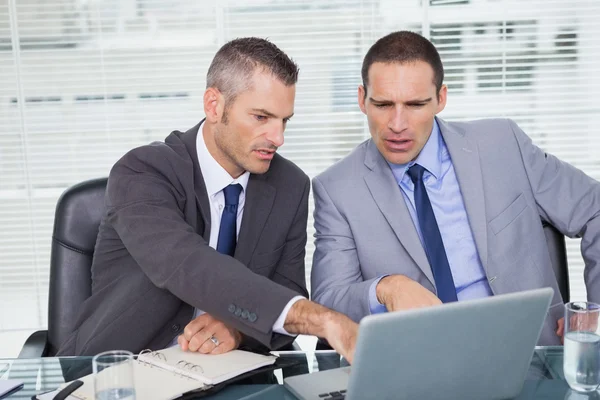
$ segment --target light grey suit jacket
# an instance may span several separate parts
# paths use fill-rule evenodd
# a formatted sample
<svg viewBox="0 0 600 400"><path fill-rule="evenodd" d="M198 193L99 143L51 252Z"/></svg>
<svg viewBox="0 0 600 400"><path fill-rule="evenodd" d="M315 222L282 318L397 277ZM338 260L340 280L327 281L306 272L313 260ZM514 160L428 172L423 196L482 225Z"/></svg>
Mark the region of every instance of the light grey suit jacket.
<svg viewBox="0 0 600 400"><path fill-rule="evenodd" d="M581 248L586 266L584 274L590 301L600 301L600 185L581 171L536 147L529 138L513 121L501 119L454 123L437 119L454 166L478 252L493 293L500 294L541 287L552 287L555 293L539 342L544 345L560 344L555 332L557 320L563 316L563 303L552 267L542 222L548 222L568 237L582 237ZM369 286L380 276L388 274L403 274L435 293L433 275L404 199L390 168L370 138L361 144L350 154L314 179L316 247L312 270L312 296L315 301L346 314L357 321L370 313L368 297Z"/></svg>

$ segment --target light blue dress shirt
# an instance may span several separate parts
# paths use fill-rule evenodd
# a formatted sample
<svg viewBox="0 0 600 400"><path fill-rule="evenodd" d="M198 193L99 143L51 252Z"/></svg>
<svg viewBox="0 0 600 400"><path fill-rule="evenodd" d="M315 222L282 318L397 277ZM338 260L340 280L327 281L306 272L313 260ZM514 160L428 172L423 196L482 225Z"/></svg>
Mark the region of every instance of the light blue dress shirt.
<svg viewBox="0 0 600 400"><path fill-rule="evenodd" d="M414 225L423 245L423 240L418 221L414 198L414 185L406 172L413 164L417 163L426 169L423 179L440 231L456 289L458 301L486 297L493 295L477 251L458 182L450 156L441 134L436 120L434 124L430 137L416 160L406 164L389 164L402 193ZM369 297L370 313L377 313L386 312L386 307L377 301L376 286L383 276L370 285Z"/></svg>

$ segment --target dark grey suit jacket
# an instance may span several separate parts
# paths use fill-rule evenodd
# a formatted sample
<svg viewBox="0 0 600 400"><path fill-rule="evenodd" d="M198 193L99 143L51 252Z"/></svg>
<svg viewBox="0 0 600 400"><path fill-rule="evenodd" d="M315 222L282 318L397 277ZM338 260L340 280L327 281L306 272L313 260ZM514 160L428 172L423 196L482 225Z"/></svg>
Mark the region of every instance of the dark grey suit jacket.
<svg viewBox="0 0 600 400"><path fill-rule="evenodd" d="M168 345L183 329L192 318L194 306L242 332L249 341L253 338L268 347L275 348L290 343L294 338L272 333L272 326L288 302L296 295L308 296L305 283L305 251L310 179L294 164L278 155L274 156L268 173L250 176L236 251L233 258L219 253L208 245L210 230L210 214L209 201L197 158L196 138L200 128L199 124L186 132L173 132L164 140L134 149L116 163L109 176L106 198L106 213L101 223L92 264L92 295L83 305L73 333L60 348L58 355L90 355L111 349L123 349L138 352L146 348L159 349Z"/></svg>

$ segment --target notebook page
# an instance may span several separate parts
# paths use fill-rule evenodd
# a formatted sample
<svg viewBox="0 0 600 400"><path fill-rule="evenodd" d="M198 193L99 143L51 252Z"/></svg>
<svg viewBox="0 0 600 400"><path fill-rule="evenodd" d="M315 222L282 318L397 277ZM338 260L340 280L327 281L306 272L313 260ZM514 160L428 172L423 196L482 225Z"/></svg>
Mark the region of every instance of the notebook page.
<svg viewBox="0 0 600 400"><path fill-rule="evenodd" d="M263 355L239 350L235 350L224 354L214 355L202 354L195 352L184 352L178 345L156 352L161 354L165 357L152 356L148 354L139 355L139 359L168 370L182 374L196 379L207 384L214 385L255 369L275 363L277 357Z"/></svg>
<svg viewBox="0 0 600 400"><path fill-rule="evenodd" d="M136 361L133 365L134 382L137 399L150 400L165 400L174 399L189 391L198 389L204 386L202 383L183 376L174 374L166 370L144 364ZM85 383L71 395L78 400L94 400L94 375L92 374L79 379ZM122 366L115 366L114 368L119 368Z"/></svg>

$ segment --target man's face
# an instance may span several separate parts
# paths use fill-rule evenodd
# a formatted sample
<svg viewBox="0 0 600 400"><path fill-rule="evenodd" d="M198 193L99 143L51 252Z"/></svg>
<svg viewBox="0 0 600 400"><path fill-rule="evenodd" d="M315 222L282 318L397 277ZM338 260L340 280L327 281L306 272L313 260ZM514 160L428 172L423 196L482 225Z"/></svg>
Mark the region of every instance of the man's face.
<svg viewBox="0 0 600 400"><path fill-rule="evenodd" d="M396 164L406 164L413 160L417 157L429 138L433 125L435 115L445 108L447 90L445 86L441 88L438 96L434 82L434 71L428 63L421 61L406 63L375 63L370 66L368 74L369 81L365 97L365 88L360 85L358 95L360 108L367 117L370 132L374 142L380 152L388 162Z"/></svg>
<svg viewBox="0 0 600 400"><path fill-rule="evenodd" d="M226 120L217 124L215 135L215 144L222 156L220 161L223 166L233 177L237 177L245 171L256 174L266 173L276 151L284 142L283 134L288 120L293 116L295 93L295 85L287 86L269 73L255 72L252 81L251 89L240 93L226 109Z"/></svg>

